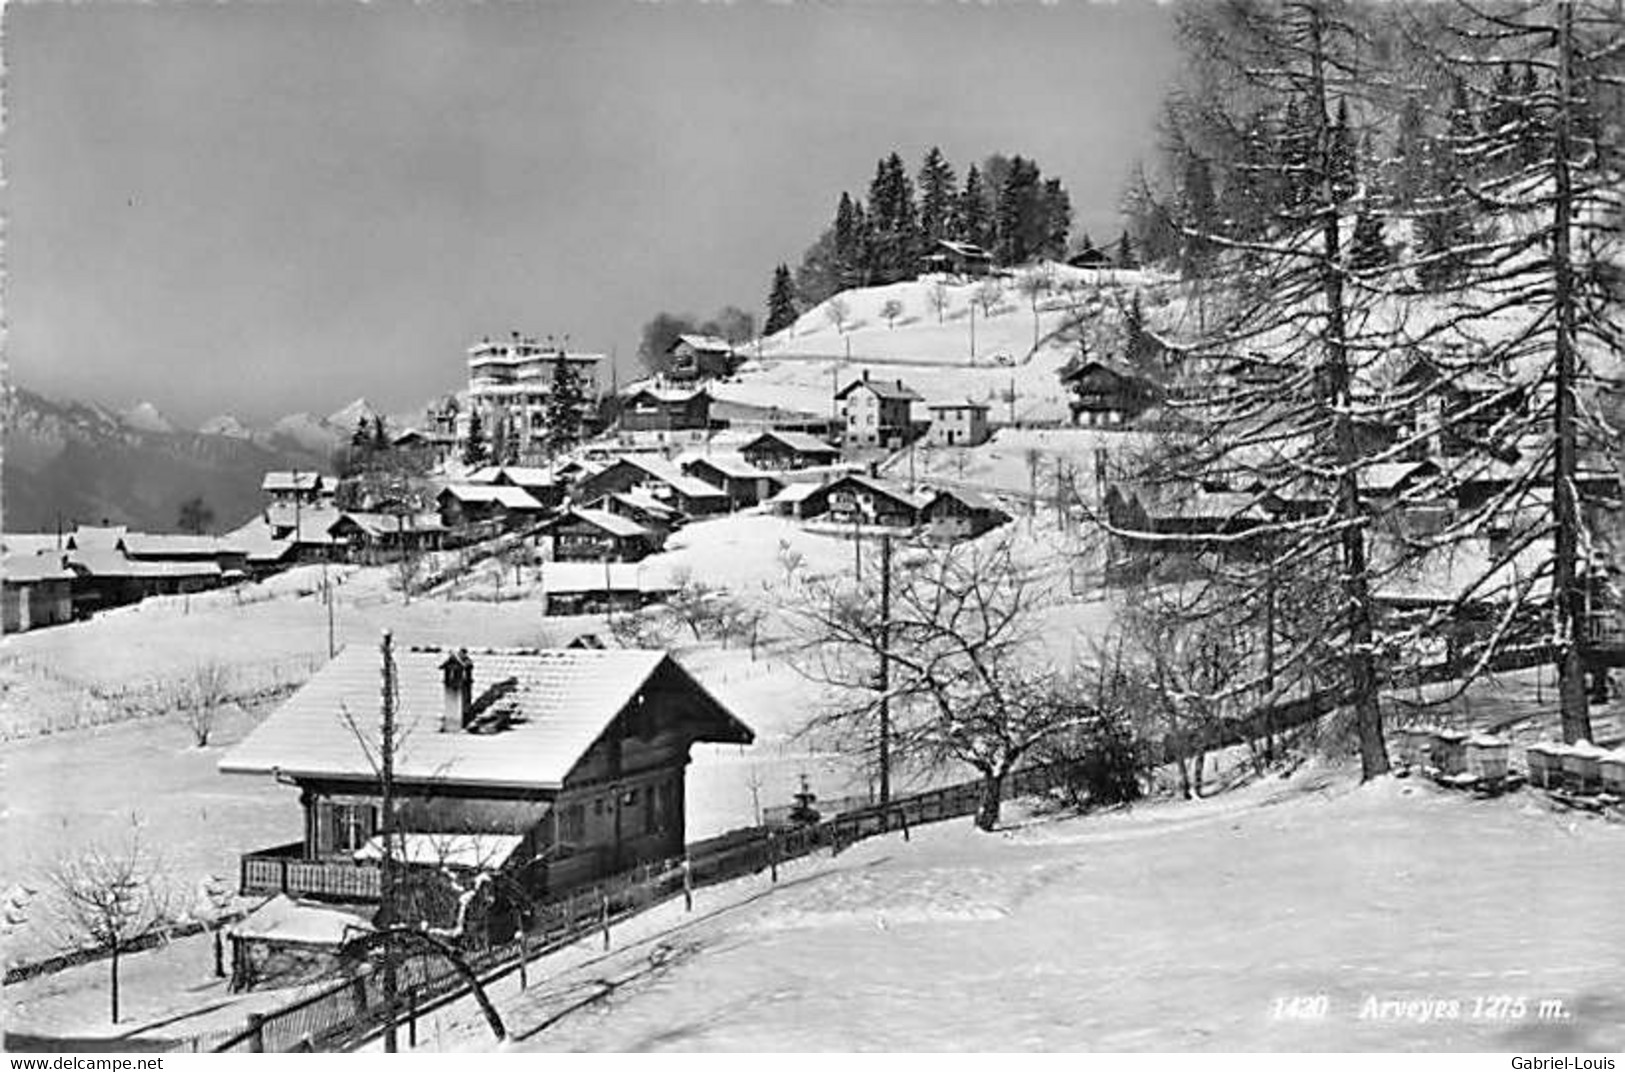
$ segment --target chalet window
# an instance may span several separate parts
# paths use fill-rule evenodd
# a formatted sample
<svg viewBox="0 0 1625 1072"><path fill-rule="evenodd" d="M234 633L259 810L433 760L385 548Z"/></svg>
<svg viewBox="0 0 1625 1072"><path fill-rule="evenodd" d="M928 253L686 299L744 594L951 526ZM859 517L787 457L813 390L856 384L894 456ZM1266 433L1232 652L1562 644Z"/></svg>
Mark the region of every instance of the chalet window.
<svg viewBox="0 0 1625 1072"><path fill-rule="evenodd" d="M604 814L604 797L596 797L593 802L594 810L594 815L600 817Z"/></svg>
<svg viewBox="0 0 1625 1072"><path fill-rule="evenodd" d="M322 805L318 815L320 826L318 834L318 849L330 853L351 853L363 847L376 831L377 809L373 804L327 802Z"/></svg>
<svg viewBox="0 0 1625 1072"><path fill-rule="evenodd" d="M586 832L585 809L582 804L575 804L563 810L559 823L558 838L561 844L568 845L580 844L585 841Z"/></svg>

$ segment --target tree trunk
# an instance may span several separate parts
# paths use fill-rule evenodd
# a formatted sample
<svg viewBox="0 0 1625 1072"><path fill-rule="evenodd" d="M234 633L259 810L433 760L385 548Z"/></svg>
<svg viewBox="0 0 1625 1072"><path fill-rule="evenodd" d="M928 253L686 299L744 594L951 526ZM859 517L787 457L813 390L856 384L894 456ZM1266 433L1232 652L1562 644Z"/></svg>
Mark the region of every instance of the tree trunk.
<svg viewBox="0 0 1625 1072"><path fill-rule="evenodd" d="M1192 799L1192 790L1188 762L1184 755L1180 754L1176 759L1175 763L1179 779L1179 788L1181 799L1186 800Z"/></svg>
<svg viewBox="0 0 1625 1072"><path fill-rule="evenodd" d="M1195 797L1201 799L1203 788L1205 761L1205 753L1198 751L1195 756L1192 765L1191 790Z"/></svg>
<svg viewBox="0 0 1625 1072"><path fill-rule="evenodd" d="M989 768L982 771L981 793L975 818L975 826L984 831L991 831L996 828L1000 818L1004 771Z"/></svg>
<svg viewBox="0 0 1625 1072"><path fill-rule="evenodd" d="M110 1006L111 1022L115 1024L119 1021L120 1007L119 974L119 944L116 940L111 946L110 969Z"/></svg>

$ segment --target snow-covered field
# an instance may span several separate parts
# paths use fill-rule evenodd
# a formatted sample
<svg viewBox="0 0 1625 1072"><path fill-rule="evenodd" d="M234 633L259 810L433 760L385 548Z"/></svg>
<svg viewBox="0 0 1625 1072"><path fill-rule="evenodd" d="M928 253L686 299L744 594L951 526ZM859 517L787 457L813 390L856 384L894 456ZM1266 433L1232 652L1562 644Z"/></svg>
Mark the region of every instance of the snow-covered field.
<svg viewBox="0 0 1625 1072"><path fill-rule="evenodd" d="M786 867L776 888L763 876L700 893L693 918L670 904L622 929L608 956L591 943L532 969L530 989L521 995L512 976L498 984L497 997L519 1048L533 1050L1057 1050L1609 1050L1625 1045L1625 915L1617 907L1625 872L1625 826L1554 809L1532 793L1482 801L1417 782L1385 779L1360 788L1349 770L1306 768L1288 782L1272 779L1206 802L1152 804L1094 818L1025 817L993 836L976 833L965 819L918 829L908 844L895 835ZM418 1036L425 1049L484 1049L492 1041L466 1002L429 1018Z"/></svg>

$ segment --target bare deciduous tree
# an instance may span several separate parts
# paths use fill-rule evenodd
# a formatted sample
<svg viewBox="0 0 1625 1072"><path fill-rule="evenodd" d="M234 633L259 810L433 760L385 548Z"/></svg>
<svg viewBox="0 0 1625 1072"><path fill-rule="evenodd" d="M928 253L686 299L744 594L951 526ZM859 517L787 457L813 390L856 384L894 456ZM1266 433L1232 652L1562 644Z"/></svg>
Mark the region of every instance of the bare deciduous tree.
<svg viewBox="0 0 1625 1072"><path fill-rule="evenodd" d="M931 770L958 761L979 772L983 789L975 823L985 831L998 824L1003 783L1015 766L1046 740L1093 717L1092 708L1069 674L1057 671L1042 642L1040 612L1050 601L1049 582L1015 560L1008 541L982 541L910 551L889 583L880 561L863 571L864 580L823 579L809 583L807 597L788 611L799 627L801 643L794 662L801 674L832 689L832 704L809 722L805 732L829 739L836 747L868 756L883 747L899 765Z"/></svg>
<svg viewBox="0 0 1625 1072"><path fill-rule="evenodd" d="M830 323L840 332L844 333L845 325L849 312L849 306L845 299L838 296L829 299L825 304L825 314Z"/></svg>
<svg viewBox="0 0 1625 1072"><path fill-rule="evenodd" d="M939 280L932 284L928 292L928 300L931 306L938 316L939 324L943 322L945 312L950 302L950 296L946 284Z"/></svg>
<svg viewBox="0 0 1625 1072"><path fill-rule="evenodd" d="M217 659L196 665L177 687L175 702L198 748L207 747L221 711L231 699L234 675L230 667Z"/></svg>
<svg viewBox="0 0 1625 1072"><path fill-rule="evenodd" d="M137 827L117 846L95 844L57 861L46 873L47 882L54 896L56 913L65 930L61 940L71 948L79 948L87 938L95 949L109 956L111 1022L117 1023L120 1015L120 961L122 953L135 941L167 926L173 921L172 896L159 860L144 846Z"/></svg>
<svg viewBox="0 0 1625 1072"><path fill-rule="evenodd" d="M901 300L894 298L888 300L881 306L880 315L887 321L889 330L895 327L895 321L904 314L905 308Z"/></svg>

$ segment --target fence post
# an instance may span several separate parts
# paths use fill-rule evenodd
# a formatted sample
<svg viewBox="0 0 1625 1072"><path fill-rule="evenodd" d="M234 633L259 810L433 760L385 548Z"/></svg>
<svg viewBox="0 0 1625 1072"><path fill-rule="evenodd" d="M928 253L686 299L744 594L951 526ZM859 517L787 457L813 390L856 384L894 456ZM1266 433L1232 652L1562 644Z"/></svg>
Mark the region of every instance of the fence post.
<svg viewBox="0 0 1625 1072"><path fill-rule="evenodd" d="M607 951L610 947L610 901L607 893L601 893L601 911L600 909L603 947Z"/></svg>
<svg viewBox="0 0 1625 1072"><path fill-rule="evenodd" d="M528 938L526 926L522 922L519 937L520 954L518 970L520 985L522 993L528 986L528 977L527 973L528 961Z"/></svg>
<svg viewBox="0 0 1625 1072"><path fill-rule="evenodd" d="M778 880L778 847L776 834L770 830L767 836L770 876L771 882L776 884Z"/></svg>
<svg viewBox="0 0 1625 1072"><path fill-rule="evenodd" d="M901 807L897 809L898 816L902 831L904 841L907 842L911 840L910 829L906 808Z"/></svg>
<svg viewBox="0 0 1625 1072"><path fill-rule="evenodd" d="M406 994L406 1008L408 1043L409 1047L415 1049L417 1045L417 987L409 987Z"/></svg>
<svg viewBox="0 0 1625 1072"><path fill-rule="evenodd" d="M250 1052L261 1053L265 1052L264 1045L264 1027L265 1015L251 1012L247 1017L248 1025L250 1030L249 1047Z"/></svg>
<svg viewBox="0 0 1625 1072"><path fill-rule="evenodd" d="M681 867L681 873L686 912L692 912L693 908L692 866L690 857L685 854Z"/></svg>

